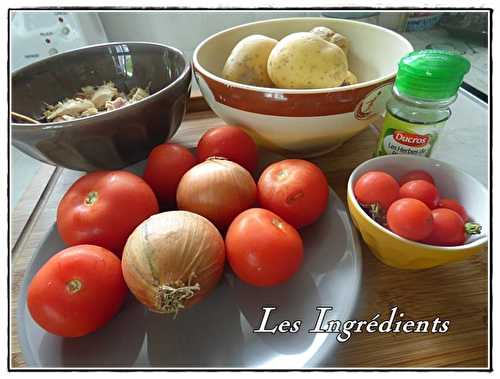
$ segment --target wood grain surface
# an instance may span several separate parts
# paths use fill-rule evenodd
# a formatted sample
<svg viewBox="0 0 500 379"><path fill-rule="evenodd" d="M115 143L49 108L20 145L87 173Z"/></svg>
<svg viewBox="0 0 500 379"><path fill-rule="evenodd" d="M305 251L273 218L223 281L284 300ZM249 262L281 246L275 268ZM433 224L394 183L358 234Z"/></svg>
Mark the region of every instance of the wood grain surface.
<svg viewBox="0 0 500 379"><path fill-rule="evenodd" d="M488 258L486 254L478 255L463 261L432 269L415 271L398 270L387 266L378 261L363 243L363 275L359 301L353 319L370 321L375 314L380 313L382 319L386 319L392 307L398 305L399 311L405 313L404 319L421 320L432 320L436 317L451 321L449 330L446 334L402 333L370 333L355 334L334 353L328 364L337 367L396 368L410 367L423 368L441 367L454 368L462 367L488 368ZM37 202L50 177L46 169L40 175L38 182L29 187L13 213L12 232L12 247L20 234L23 239L22 244L13 257L11 268L11 367L26 367L17 338L16 314L18 305L17 300L25 269L50 227L54 223L57 204L65 191L81 173L65 169L47 190L50 195L37 211L30 227L22 233L26 218L31 214L30 204ZM371 157L375 147L378 130L372 126L336 150L312 161L320 166L327 176L330 185L344 202L346 198L346 183L351 172L357 165ZM206 129L224 124L211 111L203 111L205 107L202 102L196 102L174 138L174 142L193 147Z"/></svg>

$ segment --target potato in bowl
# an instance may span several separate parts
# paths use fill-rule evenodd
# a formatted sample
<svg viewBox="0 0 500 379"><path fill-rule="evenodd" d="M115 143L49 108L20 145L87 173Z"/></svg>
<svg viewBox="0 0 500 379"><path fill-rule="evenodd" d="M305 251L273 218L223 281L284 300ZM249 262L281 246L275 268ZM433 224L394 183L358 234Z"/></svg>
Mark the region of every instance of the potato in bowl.
<svg viewBox="0 0 500 379"><path fill-rule="evenodd" d="M348 43L347 38L325 26L320 26L305 32L291 33L279 41L262 35L251 35L244 38L236 44L224 65L222 78L244 84L266 87L297 89L327 88L353 84L357 82L356 76L348 70L348 63L347 59Z"/></svg>
<svg viewBox="0 0 500 379"><path fill-rule="evenodd" d="M252 35L240 40L233 49L224 66L222 73L224 78L241 83L266 87L272 87L273 83L269 77L267 69L269 55L278 42L274 39L260 35Z"/></svg>
<svg viewBox="0 0 500 379"><path fill-rule="evenodd" d="M267 63L267 67L268 73L273 83L280 88L290 88L299 89L336 87L342 84L347 77L348 65L346 56L340 47L334 44L329 42L317 35L309 32L301 32L291 34L282 39L272 50Z"/></svg>
<svg viewBox="0 0 500 379"><path fill-rule="evenodd" d="M289 156L316 156L332 150L367 127L384 109L396 74L398 61L414 49L405 38L390 30L370 24L349 20L318 18L312 17L269 20L242 25L228 29L211 36L198 45L193 56L193 66L196 79L202 93L212 110L227 123L240 125L265 147ZM222 71L227 59L238 42L246 37L258 34L280 41L290 34L306 32L323 25L349 39L347 53L348 69L357 79L357 83L353 76L347 76L350 85L333 87L308 89L267 87L240 83L224 78Z"/></svg>

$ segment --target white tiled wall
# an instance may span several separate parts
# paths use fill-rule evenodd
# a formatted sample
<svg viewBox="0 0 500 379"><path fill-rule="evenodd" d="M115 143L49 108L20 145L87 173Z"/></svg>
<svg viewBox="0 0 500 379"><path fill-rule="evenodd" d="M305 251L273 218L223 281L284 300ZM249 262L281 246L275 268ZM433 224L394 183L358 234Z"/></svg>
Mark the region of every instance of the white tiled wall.
<svg viewBox="0 0 500 379"><path fill-rule="evenodd" d="M195 47L203 40L213 34L233 26L260 20L287 17L320 16L321 12L263 12L207 11L179 12L167 11L165 12L103 12L99 14L108 37L110 41L144 41L161 43L177 47L181 50L191 59Z"/></svg>

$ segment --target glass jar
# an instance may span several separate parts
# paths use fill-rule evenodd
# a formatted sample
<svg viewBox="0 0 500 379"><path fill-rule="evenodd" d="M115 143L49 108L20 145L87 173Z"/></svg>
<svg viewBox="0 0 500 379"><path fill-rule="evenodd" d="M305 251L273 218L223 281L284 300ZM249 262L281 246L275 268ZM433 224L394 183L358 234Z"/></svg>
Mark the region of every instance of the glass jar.
<svg viewBox="0 0 500 379"><path fill-rule="evenodd" d="M458 89L466 72L470 69L470 63L463 57L446 51L432 50L426 50L411 53L400 61L398 73L392 92L392 97L386 105L386 113L375 155L400 154L408 154L424 156L429 156L446 122L451 117L451 111L449 107L456 99Z"/></svg>

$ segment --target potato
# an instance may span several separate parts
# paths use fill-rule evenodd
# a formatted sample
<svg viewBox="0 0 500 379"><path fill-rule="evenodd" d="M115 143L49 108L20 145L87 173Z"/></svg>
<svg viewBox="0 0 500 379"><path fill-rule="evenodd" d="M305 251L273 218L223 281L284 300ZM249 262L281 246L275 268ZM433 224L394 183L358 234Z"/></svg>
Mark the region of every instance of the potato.
<svg viewBox="0 0 500 379"><path fill-rule="evenodd" d="M351 71L347 71L347 75L343 82L342 86L352 85L358 83L358 79L357 78Z"/></svg>
<svg viewBox="0 0 500 379"><path fill-rule="evenodd" d="M337 33L328 28L323 26L312 28L311 32L319 36L328 42L333 43L340 47L344 52L347 58L348 52L349 43L346 37L339 33Z"/></svg>
<svg viewBox="0 0 500 379"><path fill-rule="evenodd" d="M319 36L329 42L332 42L330 41L333 36L334 36L335 32L330 29L330 28L322 26L318 26L318 27L313 28L310 32Z"/></svg>
<svg viewBox="0 0 500 379"><path fill-rule="evenodd" d="M269 57L267 69L269 76L276 86L282 88L305 89L336 87L342 84L347 75L348 66L346 57L342 50L337 46L324 40L315 34L308 32L300 32L291 34L282 39L274 48Z"/></svg>
<svg viewBox="0 0 500 379"><path fill-rule="evenodd" d="M230 54L224 66L222 73L223 78L233 81L245 84L268 87L274 87L273 83L269 77L267 71L267 64L268 58L272 50L279 41L262 35L251 35L239 41Z"/></svg>
<svg viewBox="0 0 500 379"><path fill-rule="evenodd" d="M347 38L343 35L339 33L335 33L330 42L335 44L341 48L346 56L348 55L349 43Z"/></svg>

